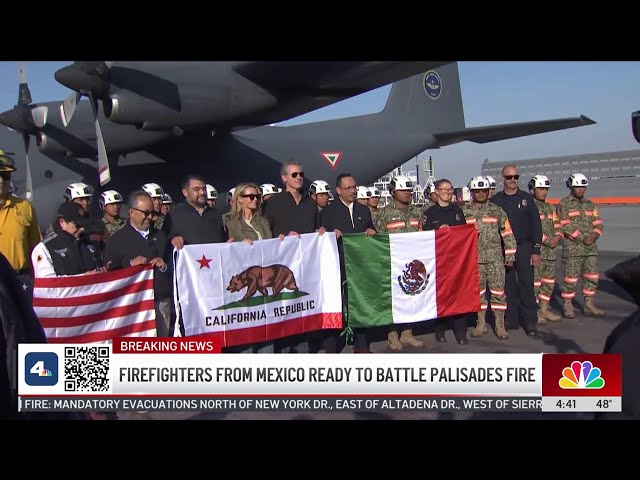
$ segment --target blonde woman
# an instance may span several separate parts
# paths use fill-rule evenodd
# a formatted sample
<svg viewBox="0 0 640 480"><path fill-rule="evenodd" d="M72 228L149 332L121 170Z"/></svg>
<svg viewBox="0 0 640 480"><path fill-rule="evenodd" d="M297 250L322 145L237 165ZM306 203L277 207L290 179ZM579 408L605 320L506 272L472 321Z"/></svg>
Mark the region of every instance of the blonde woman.
<svg viewBox="0 0 640 480"><path fill-rule="evenodd" d="M242 241L252 245L253 241L271 239L272 235L270 226L267 220L260 212L261 196L259 187L253 183L242 183L237 186L233 195L231 202L231 217L227 225L229 236L237 241ZM273 353L273 342L264 342L264 343L249 345L242 345L225 350L226 352L235 353ZM278 237L282 240L284 235Z"/></svg>

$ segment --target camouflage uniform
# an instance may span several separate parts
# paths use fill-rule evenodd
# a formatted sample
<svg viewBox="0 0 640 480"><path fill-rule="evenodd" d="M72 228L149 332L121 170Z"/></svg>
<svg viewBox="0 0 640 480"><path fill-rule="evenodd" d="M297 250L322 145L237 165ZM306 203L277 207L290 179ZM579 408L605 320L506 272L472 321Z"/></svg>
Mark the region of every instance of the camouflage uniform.
<svg viewBox="0 0 640 480"><path fill-rule="evenodd" d="M109 221L106 216L103 216L102 221L105 226L105 232L103 235L103 241L105 241L115 233L119 230L126 225L126 221L120 217L114 222Z"/></svg>
<svg viewBox="0 0 640 480"><path fill-rule="evenodd" d="M498 206L488 201L482 204L471 203L462 207L467 224L474 224L478 232L478 267L480 283L480 293L481 311L478 315L478 321L475 331L470 335L475 338L483 335L486 331L485 315L487 309L486 288L488 284L491 295L491 308L495 311L496 323L496 333L500 339L508 338L504 325L504 315L507 307L504 288L505 284L505 261L515 261L516 243L506 212ZM502 244L504 241L504 258Z"/></svg>
<svg viewBox="0 0 640 480"><path fill-rule="evenodd" d="M554 236L563 237L559 218L555 209L551 204L537 200L535 202L539 212L542 226L542 231L541 264L538 266L534 266L534 287L536 298L539 302L540 308L538 315L538 322L542 324L546 323L545 318L555 322L561 318L548 310L548 302L550 302L555 282L555 273L556 247L551 247L550 242Z"/></svg>
<svg viewBox="0 0 640 480"><path fill-rule="evenodd" d="M230 210L222 215L222 221L223 227L226 233L228 231L227 226L228 222L230 221L232 212Z"/></svg>
<svg viewBox="0 0 640 480"><path fill-rule="evenodd" d="M164 224L165 218L167 216L163 215L159 215L157 219L154 222L154 227L157 231L161 231Z"/></svg>
<svg viewBox="0 0 640 480"><path fill-rule="evenodd" d="M596 316L601 316L605 314L593 305L593 297L595 296L599 278L597 263L597 249L596 242L601 236L603 232L603 223L596 206L593 202L585 198L580 200L571 195L562 199L558 207L558 212L561 228L565 238L563 249L563 267L564 277L562 285L562 297L565 301L565 317L574 318L571 302L575 297L575 290L579 275L583 275L583 294L585 298L585 308L586 312ZM596 233L596 241L590 245L586 245L582 242L592 233Z"/></svg>
<svg viewBox="0 0 640 480"><path fill-rule="evenodd" d="M375 228L378 233L386 233L388 234L416 232L422 230L422 213L420 209L413 205L409 205L406 209L402 210L396 207L395 200L385 207L379 208L373 213L372 218ZM390 348L397 351L402 349L403 345L407 345L418 348L424 346L424 343L413 336L411 325L407 325L397 326L393 325L389 327L388 338ZM402 330L398 338L398 328Z"/></svg>

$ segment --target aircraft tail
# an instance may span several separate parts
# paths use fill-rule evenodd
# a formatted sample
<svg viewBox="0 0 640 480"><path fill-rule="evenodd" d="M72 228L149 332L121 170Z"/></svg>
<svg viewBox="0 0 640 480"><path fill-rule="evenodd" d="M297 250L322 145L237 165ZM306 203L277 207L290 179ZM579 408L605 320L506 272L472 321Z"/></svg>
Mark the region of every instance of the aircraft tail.
<svg viewBox="0 0 640 480"><path fill-rule="evenodd" d="M383 118L385 123L397 130L408 132L429 132L434 134L449 131L458 131L465 128L464 113L458 68L458 64L454 62L418 75L402 80L393 84L385 107L380 114Z"/></svg>

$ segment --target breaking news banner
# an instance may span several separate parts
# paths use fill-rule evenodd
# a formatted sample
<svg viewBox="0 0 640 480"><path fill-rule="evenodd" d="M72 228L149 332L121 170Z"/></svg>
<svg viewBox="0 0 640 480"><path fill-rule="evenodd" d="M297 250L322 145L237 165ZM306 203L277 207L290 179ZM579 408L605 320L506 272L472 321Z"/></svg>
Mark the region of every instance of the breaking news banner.
<svg viewBox="0 0 640 480"><path fill-rule="evenodd" d="M519 412L574 411L578 412L621 411L621 359L619 355L492 354L336 355L258 355L253 354L211 355L220 352L220 343L210 339L182 338L118 338L108 345L64 344L19 344L19 407L21 411L208 411L311 411L328 410L377 411L394 410L417 411L490 411Z"/></svg>

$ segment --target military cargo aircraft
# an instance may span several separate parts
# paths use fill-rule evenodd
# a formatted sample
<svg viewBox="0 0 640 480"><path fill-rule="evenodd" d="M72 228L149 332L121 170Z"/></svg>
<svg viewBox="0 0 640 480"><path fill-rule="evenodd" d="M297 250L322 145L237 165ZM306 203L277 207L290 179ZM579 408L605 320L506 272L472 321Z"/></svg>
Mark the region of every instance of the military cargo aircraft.
<svg viewBox="0 0 640 480"><path fill-rule="evenodd" d="M339 173L349 171L363 185L371 182L424 151L466 141L483 143L594 124L585 116L520 123L466 128L457 63L425 62L84 62L69 64L55 73L56 80L74 91L65 101L33 104L24 72L20 67L19 102L13 109L0 114L0 145L2 149L16 152L18 170L13 178L18 190L32 197L43 224L50 222L67 184L80 181L126 193L148 182L158 182L175 198L181 198L179 180L185 173L200 173L222 192L242 181L281 184L279 171L283 163L293 159L305 167L306 183L321 178L332 184ZM378 113L292 126L272 125L388 84L393 84L385 107ZM29 149L31 135L36 138L37 149Z"/></svg>

